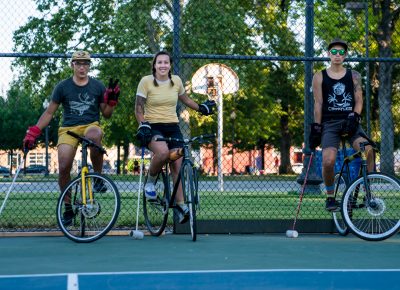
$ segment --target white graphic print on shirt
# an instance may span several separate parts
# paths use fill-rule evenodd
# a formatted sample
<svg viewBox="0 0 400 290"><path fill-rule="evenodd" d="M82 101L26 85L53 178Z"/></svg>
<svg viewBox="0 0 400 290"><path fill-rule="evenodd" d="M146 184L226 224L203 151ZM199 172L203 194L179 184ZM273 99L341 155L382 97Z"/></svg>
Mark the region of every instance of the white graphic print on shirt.
<svg viewBox="0 0 400 290"><path fill-rule="evenodd" d="M328 106L328 110L331 111L350 111L352 110L351 103L351 93L347 92L346 93L346 88L344 84L339 82L333 86L333 93L329 94L328 101L329 105Z"/></svg>
<svg viewBox="0 0 400 290"><path fill-rule="evenodd" d="M94 105L95 100L90 98L87 92L82 94L79 94L78 99L79 97L80 102L72 101L70 101L71 113L74 112L76 115L76 113L81 116L90 108L90 106Z"/></svg>

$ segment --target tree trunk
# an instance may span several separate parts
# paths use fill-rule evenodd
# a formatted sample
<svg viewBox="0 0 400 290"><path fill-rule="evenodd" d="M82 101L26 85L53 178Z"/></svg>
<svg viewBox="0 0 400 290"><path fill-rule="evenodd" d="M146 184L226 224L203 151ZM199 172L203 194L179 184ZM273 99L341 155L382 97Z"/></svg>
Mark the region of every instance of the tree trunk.
<svg viewBox="0 0 400 290"><path fill-rule="evenodd" d="M393 63L387 62L380 62L378 72L379 83L378 96L380 112L379 116L381 133L381 163L380 170L385 173L390 174L394 174L394 157L393 153L394 147L394 130L392 110L392 98L391 94L392 90L392 79ZM392 37L394 26L394 16L390 11L390 1L381 1L381 11L382 15L378 30L375 36L377 40L379 49L379 57L384 57L389 58L393 56L391 47L392 41Z"/></svg>
<svg viewBox="0 0 400 290"><path fill-rule="evenodd" d="M129 141L125 140L123 146L124 155L123 162L123 174L126 175L127 173L127 166L129 154Z"/></svg>
<svg viewBox="0 0 400 290"><path fill-rule="evenodd" d="M293 173L292 167L290 159L290 158L291 136L289 132L288 125L289 121L288 116L287 114L281 116L280 122L281 136L281 143L280 147L281 157L281 162L279 168L279 174L286 174ZM283 106L284 111L288 112L288 108L287 106Z"/></svg>

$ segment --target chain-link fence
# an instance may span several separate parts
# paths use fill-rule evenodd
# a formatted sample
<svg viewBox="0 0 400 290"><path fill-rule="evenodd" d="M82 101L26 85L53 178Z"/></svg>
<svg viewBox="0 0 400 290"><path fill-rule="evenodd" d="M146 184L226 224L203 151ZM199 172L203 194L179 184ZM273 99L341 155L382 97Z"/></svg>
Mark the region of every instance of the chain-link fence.
<svg viewBox="0 0 400 290"><path fill-rule="evenodd" d="M39 1L22 0L15 3L1 1L4 13L1 27L6 30L0 53L1 87L0 164L5 167L0 183L2 201L9 188L17 166L22 159L21 144L27 127L37 121L58 82L72 75L69 65L70 54L78 48L90 51L95 60L90 73L106 83L109 77L119 77L121 84L122 96L112 118L101 122L105 133L104 144L108 151L102 170L115 181L122 197L122 207L116 227L120 229L131 228L135 223L140 150L135 144L136 121L134 115L135 94L140 77L151 74L151 59L158 50L167 49L173 56L174 73L180 75L191 98L199 102L212 98L218 102L216 115L205 117L179 104L178 114L182 131L187 137L205 133L217 133L215 143L192 148L192 156L201 173L199 185L201 208L198 217L200 232L282 232L292 223L309 159L302 156L309 151L308 141L309 125L313 119L313 100L311 85L313 73L328 65L326 47L331 39L339 37L348 41L350 48L346 65L362 74L364 95L363 128L379 144L381 152L377 160L380 170L394 175L400 170L399 124L400 39L399 4L395 1L240 1L177 0L163 1L138 0L60 1ZM59 191L58 184L57 131L62 113L60 109L44 132L37 148L29 152L26 161L26 171L19 175L0 219L0 231L57 231L55 211ZM321 156L318 150L309 174L312 182L303 201L298 224L305 232L334 232L331 215L324 210L325 195L321 178ZM80 166L79 150L71 174L77 176ZM151 153L146 151L145 168L149 165ZM187 230L176 226L175 232ZM143 227L144 222L141 214L139 222Z"/></svg>

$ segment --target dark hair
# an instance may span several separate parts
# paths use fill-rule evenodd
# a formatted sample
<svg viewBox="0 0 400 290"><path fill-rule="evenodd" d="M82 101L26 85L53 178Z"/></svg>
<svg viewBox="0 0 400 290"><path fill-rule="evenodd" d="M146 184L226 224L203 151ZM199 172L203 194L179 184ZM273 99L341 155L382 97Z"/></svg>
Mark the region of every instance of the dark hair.
<svg viewBox="0 0 400 290"><path fill-rule="evenodd" d="M156 80L156 72L155 65L157 57L161 55L166 55L169 57L171 65L172 63L172 58L168 52L166 51L158 51L160 52L156 53L153 59L152 64L152 74L154 78L153 82L155 86L158 86L158 84ZM171 74L171 70L169 70L168 75L168 76L170 80L171 87L174 86L174 82L172 80Z"/></svg>

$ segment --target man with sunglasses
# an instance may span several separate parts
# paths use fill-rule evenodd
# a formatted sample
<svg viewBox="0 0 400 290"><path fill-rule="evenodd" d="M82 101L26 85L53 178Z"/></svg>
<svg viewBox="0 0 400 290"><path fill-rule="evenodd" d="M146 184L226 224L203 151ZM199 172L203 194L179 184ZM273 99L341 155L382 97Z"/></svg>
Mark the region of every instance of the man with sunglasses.
<svg viewBox="0 0 400 290"><path fill-rule="evenodd" d="M358 150L360 142L366 141L360 134L365 134L360 125L363 100L360 74L356 71L344 67L343 63L347 55L348 50L348 46L346 42L337 38L330 42L328 46L328 55L330 59L330 65L328 68L318 72L314 75L312 86L314 98L314 124L312 122L309 139L310 149L315 150L321 143L322 151L322 175L325 185L327 195L326 204L326 209L329 211L337 210L338 204L334 197L334 168L341 137L346 137L355 150ZM367 153L368 171L372 171L374 167L373 151L367 146Z"/></svg>
<svg viewBox="0 0 400 290"><path fill-rule="evenodd" d="M96 144L101 145L103 133L99 123L100 119L100 113L106 118L110 118L118 101L120 90L118 86L118 80L114 81L111 79L107 90L102 82L88 75L91 64L91 59L90 54L86 51L77 51L73 53L70 63L71 69L74 71L72 76L58 83L53 91L50 104L34 126L29 127L23 142L24 150L29 150L34 148L37 138L41 135L42 131L50 122L54 114L61 104L63 109L63 117L62 124L58 131L58 149L59 177L58 181L61 193L71 179L70 174L78 145L78 140L67 134L67 131L71 131L94 141ZM94 171L101 173L103 165L103 154L94 148L91 147L90 156ZM65 209L63 222L66 226L71 224L74 215L72 207ZM94 191L103 192L107 189L99 181L94 186Z"/></svg>

